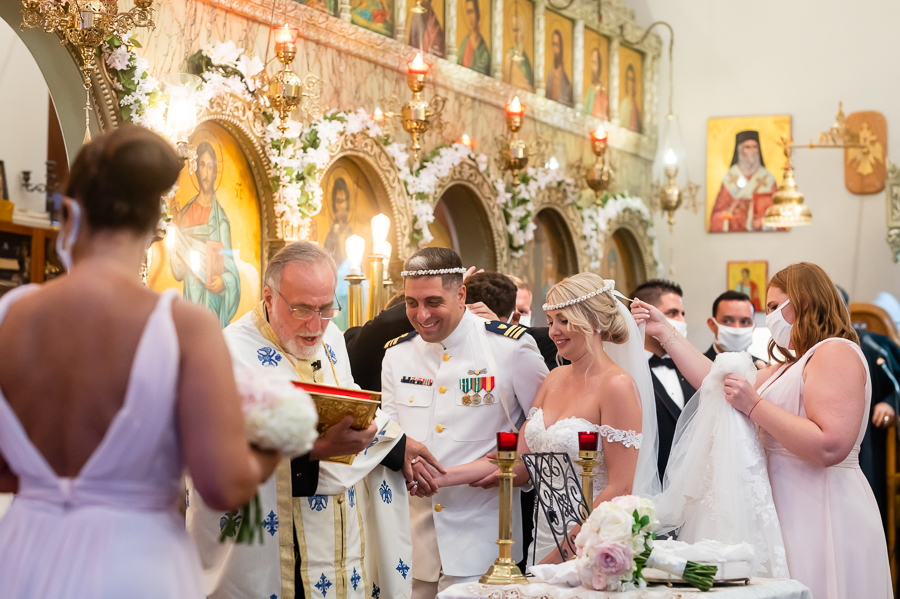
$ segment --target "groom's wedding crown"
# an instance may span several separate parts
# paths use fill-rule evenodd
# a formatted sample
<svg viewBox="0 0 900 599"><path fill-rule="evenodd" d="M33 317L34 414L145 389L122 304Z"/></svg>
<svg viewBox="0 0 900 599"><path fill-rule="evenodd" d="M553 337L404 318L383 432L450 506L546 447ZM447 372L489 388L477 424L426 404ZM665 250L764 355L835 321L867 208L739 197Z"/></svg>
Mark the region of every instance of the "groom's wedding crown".
<svg viewBox="0 0 900 599"><path fill-rule="evenodd" d="M545 303L541 308L545 311L558 310L587 300L600 294L610 291L614 288L615 281L610 280L601 288L579 297L557 304L549 305Z"/></svg>
<svg viewBox="0 0 900 599"><path fill-rule="evenodd" d="M465 274L467 269L460 267L458 268L452 268L432 270L424 270L402 271L401 274L402 277L431 276L449 274Z"/></svg>

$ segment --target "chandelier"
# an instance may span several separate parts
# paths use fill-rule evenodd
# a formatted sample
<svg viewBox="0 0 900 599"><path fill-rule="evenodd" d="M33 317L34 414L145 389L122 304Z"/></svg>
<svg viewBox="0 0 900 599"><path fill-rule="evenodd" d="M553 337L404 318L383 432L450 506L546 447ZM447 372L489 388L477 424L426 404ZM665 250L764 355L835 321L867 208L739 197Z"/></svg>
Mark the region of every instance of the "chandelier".
<svg viewBox="0 0 900 599"><path fill-rule="evenodd" d="M111 35L122 36L136 27L155 27L153 20L153 0L134 0L135 7L126 12L119 13L117 0L70 0L66 3L49 0L23 0L21 28L41 28L48 33L57 33L62 38L61 43L68 44L78 52L80 59L80 67L87 98L85 108L85 144L90 140L90 105L91 77L96 69L95 54L100 45Z"/></svg>

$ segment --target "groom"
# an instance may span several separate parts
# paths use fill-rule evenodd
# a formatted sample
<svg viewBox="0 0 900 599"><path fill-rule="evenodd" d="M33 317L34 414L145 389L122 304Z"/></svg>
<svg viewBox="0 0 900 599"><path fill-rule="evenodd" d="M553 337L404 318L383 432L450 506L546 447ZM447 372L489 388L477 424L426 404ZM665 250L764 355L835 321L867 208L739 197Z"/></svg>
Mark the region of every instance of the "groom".
<svg viewBox="0 0 900 599"><path fill-rule="evenodd" d="M384 411L400 425L411 440L422 442L445 468L475 461L496 449L496 432L520 428L548 371L533 340L521 326L481 319L467 309L462 264L458 253L446 248L422 248L406 261L404 270L406 313L415 330L388 342L382 370L382 399ZM430 498L419 496L432 490L429 477L419 463L414 468L418 492L410 500L413 553L413 598L433 599L438 592L455 583L473 581L486 572L497 556L496 543L499 523L499 498L497 490L490 488L494 474L470 486L453 486L440 489ZM518 492L513 504L514 561L521 561L522 551Z"/></svg>

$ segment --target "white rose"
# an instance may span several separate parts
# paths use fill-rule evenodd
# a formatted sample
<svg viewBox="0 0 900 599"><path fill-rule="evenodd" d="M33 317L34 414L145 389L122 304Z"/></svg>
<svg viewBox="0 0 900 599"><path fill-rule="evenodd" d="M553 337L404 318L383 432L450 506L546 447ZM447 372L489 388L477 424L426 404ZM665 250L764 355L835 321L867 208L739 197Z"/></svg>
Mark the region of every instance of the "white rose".
<svg viewBox="0 0 900 599"><path fill-rule="evenodd" d="M611 504L613 507L605 511L599 523L598 540L601 542L611 542L624 543L630 541L632 534L632 526L634 522L633 516L627 513L618 506Z"/></svg>

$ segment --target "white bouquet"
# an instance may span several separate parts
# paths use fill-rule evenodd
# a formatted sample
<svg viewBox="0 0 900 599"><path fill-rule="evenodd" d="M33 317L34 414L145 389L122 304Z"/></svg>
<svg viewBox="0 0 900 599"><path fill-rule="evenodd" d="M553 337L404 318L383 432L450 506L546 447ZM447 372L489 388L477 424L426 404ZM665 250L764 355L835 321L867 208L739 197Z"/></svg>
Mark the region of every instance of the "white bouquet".
<svg viewBox="0 0 900 599"><path fill-rule="evenodd" d="M266 377L253 370L245 369L236 373L237 388L241 396L247 437L251 444L262 449L280 451L284 457L293 458L310 451L317 436L316 428L318 416L314 403L307 392L295 386L288 377L266 373ZM235 536L235 542L251 544L257 532L262 543L264 538L261 507L258 494L240 510L227 514L220 539L221 543L229 536Z"/></svg>
<svg viewBox="0 0 900 599"><path fill-rule="evenodd" d="M583 585L597 590L614 591L626 591L644 587L646 583L642 574L643 567L653 567L677 575L693 586L704 591L710 589L717 566L706 566L671 556L653 549L654 534L651 529L658 524L654 503L647 499L629 495L620 497L602 503L595 508L575 539L577 557L576 564L579 579Z"/></svg>

